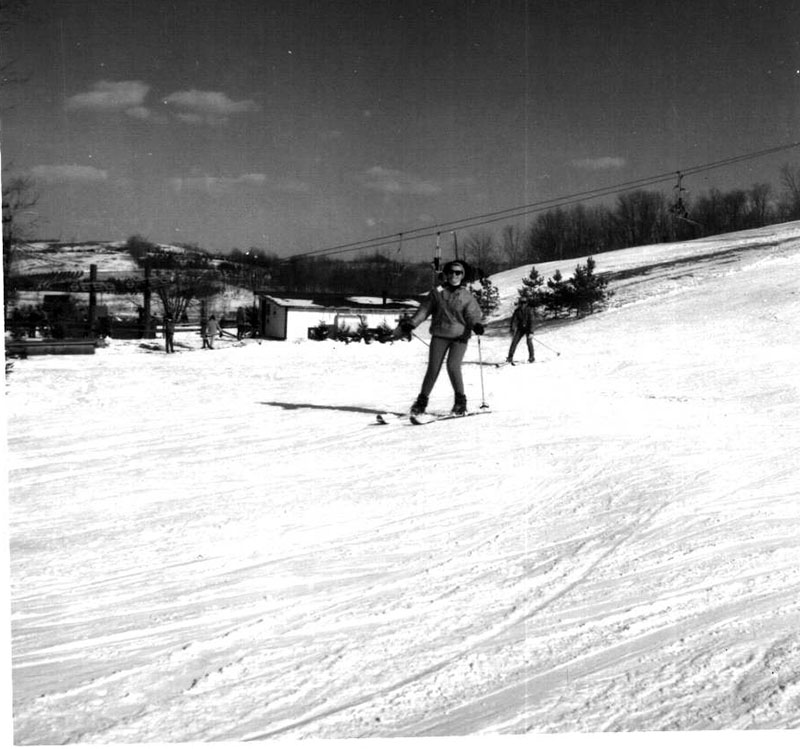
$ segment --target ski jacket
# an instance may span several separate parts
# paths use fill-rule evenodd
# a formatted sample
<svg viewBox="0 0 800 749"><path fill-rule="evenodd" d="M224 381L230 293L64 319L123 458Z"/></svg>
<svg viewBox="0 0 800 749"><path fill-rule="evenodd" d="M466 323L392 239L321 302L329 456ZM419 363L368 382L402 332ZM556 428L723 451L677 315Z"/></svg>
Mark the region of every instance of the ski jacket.
<svg viewBox="0 0 800 749"><path fill-rule="evenodd" d="M528 306L518 306L513 313L511 320L511 329L513 333L519 331L529 333L533 331L535 324L535 313L533 308Z"/></svg>
<svg viewBox="0 0 800 749"><path fill-rule="evenodd" d="M450 339L468 338L471 334L473 326L482 320L482 311L471 291L463 286L452 288L448 286L434 288L411 319L411 323L416 327L430 316L432 317L430 331L432 336Z"/></svg>

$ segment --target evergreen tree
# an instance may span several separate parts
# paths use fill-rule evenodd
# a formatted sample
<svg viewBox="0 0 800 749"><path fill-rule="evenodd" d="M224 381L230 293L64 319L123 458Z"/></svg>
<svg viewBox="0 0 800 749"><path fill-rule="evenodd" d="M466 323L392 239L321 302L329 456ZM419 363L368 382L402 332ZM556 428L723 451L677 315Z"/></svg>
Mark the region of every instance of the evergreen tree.
<svg viewBox="0 0 800 749"><path fill-rule="evenodd" d="M606 300L609 295L606 291L607 279L596 276L594 272L597 263L589 256L585 265L576 266L574 275L567 283L569 291L569 306L577 311L578 316L593 313L595 305Z"/></svg>
<svg viewBox="0 0 800 749"><path fill-rule="evenodd" d="M482 277L479 281L479 287L472 286L471 290L476 298L484 316L488 316L498 309L500 303L499 296L499 290L491 281L488 277Z"/></svg>
<svg viewBox="0 0 800 749"><path fill-rule="evenodd" d="M527 304L532 302L536 306L541 306L543 293L542 287L544 283L544 279L536 268L533 265L528 276L522 279L523 286L518 289L519 296L517 304Z"/></svg>
<svg viewBox="0 0 800 749"><path fill-rule="evenodd" d="M567 282L563 277L560 270L556 270L552 277L547 282L547 291L543 292L544 298L543 300L546 311L555 317L559 317L562 312L569 307L569 303L570 289Z"/></svg>

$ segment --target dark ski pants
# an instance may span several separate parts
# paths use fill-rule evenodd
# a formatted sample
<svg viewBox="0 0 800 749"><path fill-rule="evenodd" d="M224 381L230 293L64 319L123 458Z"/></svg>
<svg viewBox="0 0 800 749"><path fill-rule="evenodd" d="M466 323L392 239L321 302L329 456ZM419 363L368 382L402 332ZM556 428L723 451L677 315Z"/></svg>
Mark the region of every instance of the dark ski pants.
<svg viewBox="0 0 800 749"><path fill-rule="evenodd" d="M433 336L430 343L428 365L421 389L422 394L429 396L439 375L445 357L447 357L447 371L455 394L464 394L464 388L461 367L467 348L467 343L452 339L447 339Z"/></svg>
<svg viewBox="0 0 800 749"><path fill-rule="evenodd" d="M527 349L528 349L529 360L534 360L534 348L532 335L532 331L518 330L514 333L509 350L507 359L510 361L513 359L516 349L523 336L526 338Z"/></svg>

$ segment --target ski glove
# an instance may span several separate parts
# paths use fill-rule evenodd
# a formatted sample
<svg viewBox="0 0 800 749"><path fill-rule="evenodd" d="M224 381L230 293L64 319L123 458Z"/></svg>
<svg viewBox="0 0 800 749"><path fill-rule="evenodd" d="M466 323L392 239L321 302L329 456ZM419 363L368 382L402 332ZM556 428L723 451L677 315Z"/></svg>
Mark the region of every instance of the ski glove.
<svg viewBox="0 0 800 749"><path fill-rule="evenodd" d="M476 323L472 328L472 332L474 332L478 335L482 335L484 331L484 326L480 323ZM462 343L468 343L470 336L470 331L468 327L462 336L460 336L457 340Z"/></svg>
<svg viewBox="0 0 800 749"><path fill-rule="evenodd" d="M399 326L401 330L404 334L409 336L415 327L412 322L408 319L404 319L399 322Z"/></svg>

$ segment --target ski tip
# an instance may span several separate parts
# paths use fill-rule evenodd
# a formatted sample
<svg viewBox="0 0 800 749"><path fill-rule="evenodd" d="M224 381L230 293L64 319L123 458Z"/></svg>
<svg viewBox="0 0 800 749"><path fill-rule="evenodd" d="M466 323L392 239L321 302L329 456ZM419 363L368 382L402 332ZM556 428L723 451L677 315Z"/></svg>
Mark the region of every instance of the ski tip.
<svg viewBox="0 0 800 749"><path fill-rule="evenodd" d="M401 419L407 415L406 413L402 412L386 411L388 412L381 412L376 414L376 422L380 424L388 424L393 421Z"/></svg>

